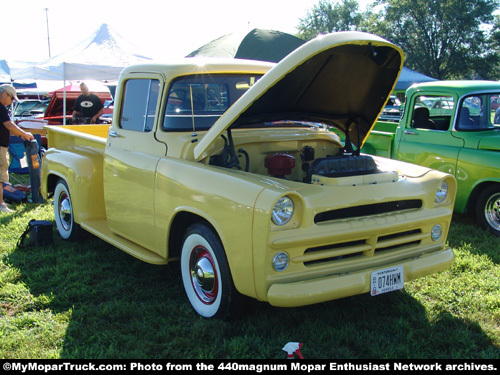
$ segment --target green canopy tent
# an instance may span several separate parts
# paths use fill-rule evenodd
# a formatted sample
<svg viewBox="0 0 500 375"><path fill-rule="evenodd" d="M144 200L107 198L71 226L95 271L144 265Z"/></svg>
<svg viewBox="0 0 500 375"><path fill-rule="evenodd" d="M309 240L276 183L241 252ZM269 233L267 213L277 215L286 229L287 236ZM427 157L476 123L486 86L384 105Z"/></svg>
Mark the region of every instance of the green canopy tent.
<svg viewBox="0 0 500 375"><path fill-rule="evenodd" d="M305 41L293 35L274 30L258 29L257 28L244 32L236 32L222 36L200 47L185 57L239 58L272 62L278 62L295 49L306 42ZM395 91L404 91L414 83L436 80L435 79L404 67L402 71L395 87Z"/></svg>
<svg viewBox="0 0 500 375"><path fill-rule="evenodd" d="M256 29L245 32L237 32L225 35L206 44L200 47L185 57L207 57L230 58L237 58L273 62L278 62L295 49L304 43L305 41L290 34L274 30Z"/></svg>

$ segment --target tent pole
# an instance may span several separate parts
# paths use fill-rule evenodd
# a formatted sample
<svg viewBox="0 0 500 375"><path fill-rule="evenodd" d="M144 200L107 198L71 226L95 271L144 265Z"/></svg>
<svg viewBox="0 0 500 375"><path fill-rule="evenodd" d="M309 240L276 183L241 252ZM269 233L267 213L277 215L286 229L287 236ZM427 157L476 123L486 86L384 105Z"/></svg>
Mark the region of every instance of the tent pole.
<svg viewBox="0 0 500 375"><path fill-rule="evenodd" d="M66 68L66 63L63 62L63 125L66 125L66 78L65 70Z"/></svg>

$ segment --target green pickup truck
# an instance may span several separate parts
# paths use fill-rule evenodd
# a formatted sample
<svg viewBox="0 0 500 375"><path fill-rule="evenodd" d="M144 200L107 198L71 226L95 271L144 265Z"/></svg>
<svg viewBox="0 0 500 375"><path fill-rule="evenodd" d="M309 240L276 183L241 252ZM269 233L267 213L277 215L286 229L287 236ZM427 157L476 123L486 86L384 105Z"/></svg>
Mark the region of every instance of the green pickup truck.
<svg viewBox="0 0 500 375"><path fill-rule="evenodd" d="M500 82L484 81L435 81L411 86L407 91L404 112L400 122L377 122L364 144L361 152L378 155L428 167L454 175L459 183L454 210L459 213L474 212L480 225L496 235L500 235Z"/></svg>

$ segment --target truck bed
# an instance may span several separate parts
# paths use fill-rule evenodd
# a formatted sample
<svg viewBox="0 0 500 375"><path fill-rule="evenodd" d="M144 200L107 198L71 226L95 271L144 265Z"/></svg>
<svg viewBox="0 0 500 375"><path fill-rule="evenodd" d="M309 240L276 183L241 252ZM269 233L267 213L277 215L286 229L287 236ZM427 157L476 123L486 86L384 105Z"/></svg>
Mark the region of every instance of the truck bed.
<svg viewBox="0 0 500 375"><path fill-rule="evenodd" d="M64 149L68 146L75 145L75 139L78 139L78 146L86 145L104 149L110 125L106 124L107 125L70 125L62 126L48 125L44 127L47 131L48 145L48 149L56 145L58 149Z"/></svg>

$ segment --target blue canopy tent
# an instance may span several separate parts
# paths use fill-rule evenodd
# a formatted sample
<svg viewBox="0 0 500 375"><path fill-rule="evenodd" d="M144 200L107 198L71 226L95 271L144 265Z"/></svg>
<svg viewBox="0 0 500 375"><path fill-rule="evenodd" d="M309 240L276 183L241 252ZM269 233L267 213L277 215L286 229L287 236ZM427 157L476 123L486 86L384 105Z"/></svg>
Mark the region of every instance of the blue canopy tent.
<svg viewBox="0 0 500 375"><path fill-rule="evenodd" d="M0 83L9 83L11 82L10 75L10 69L6 61L7 60L0 60Z"/></svg>
<svg viewBox="0 0 500 375"><path fill-rule="evenodd" d="M436 79L427 76L405 67L404 66L395 87L394 91L404 91L413 84L422 82L435 81Z"/></svg>

